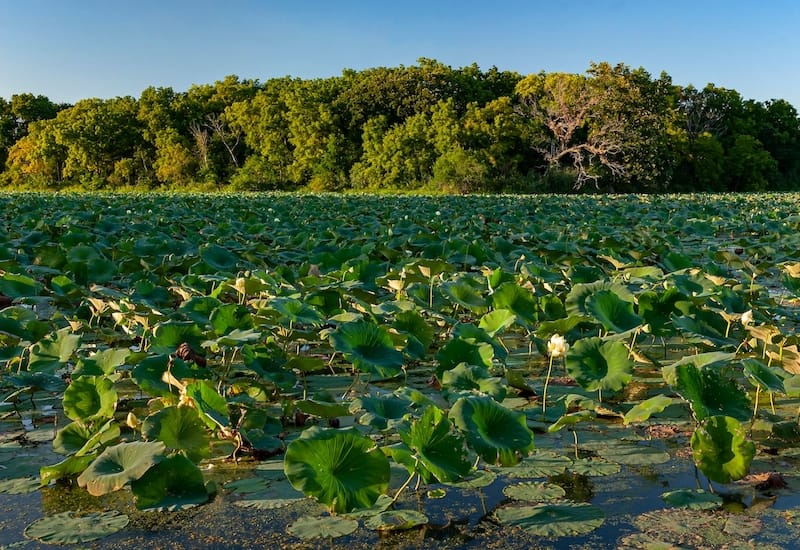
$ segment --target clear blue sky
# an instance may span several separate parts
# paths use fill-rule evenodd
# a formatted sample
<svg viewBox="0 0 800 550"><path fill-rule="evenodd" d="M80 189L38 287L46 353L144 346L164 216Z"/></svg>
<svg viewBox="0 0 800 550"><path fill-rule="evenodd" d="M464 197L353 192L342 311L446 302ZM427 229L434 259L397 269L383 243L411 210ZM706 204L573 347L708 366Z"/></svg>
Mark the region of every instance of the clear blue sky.
<svg viewBox="0 0 800 550"><path fill-rule="evenodd" d="M424 56L457 68L476 62L483 70L493 66L526 74L544 71L584 72L592 61L622 62L633 68L643 67L655 76L666 70L676 84L702 86L708 83L737 90L748 100L786 99L800 110L800 0L515 0L492 2L483 0L0 0L0 98L23 92L47 95L52 101L71 102L90 97L138 96L150 85L184 91L193 84L208 84L231 74L261 80L288 75L305 78L337 76L346 68L411 65Z"/></svg>

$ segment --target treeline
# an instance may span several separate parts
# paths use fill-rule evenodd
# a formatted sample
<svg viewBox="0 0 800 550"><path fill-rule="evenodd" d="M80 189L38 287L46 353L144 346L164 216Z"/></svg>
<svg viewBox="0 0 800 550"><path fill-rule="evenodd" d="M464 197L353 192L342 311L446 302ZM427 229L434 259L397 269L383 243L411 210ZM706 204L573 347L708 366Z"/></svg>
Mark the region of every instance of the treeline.
<svg viewBox="0 0 800 550"><path fill-rule="evenodd" d="M743 99L737 91L709 85L702 89L677 85L663 72L657 79L641 68L634 70L625 65L593 64L585 74L545 73L527 75L472 66L455 69L433 60L420 59L416 66L344 71L340 77L308 80L285 77L261 82L230 76L211 85L196 85L183 92L150 86L138 98L84 99L73 105L55 104L45 97L22 93L0 103L0 181L5 187L44 189L149 189L211 188L231 190L333 190L457 192L564 192L574 190L628 192L734 191L800 189L800 122L796 109L783 99L761 102Z"/></svg>

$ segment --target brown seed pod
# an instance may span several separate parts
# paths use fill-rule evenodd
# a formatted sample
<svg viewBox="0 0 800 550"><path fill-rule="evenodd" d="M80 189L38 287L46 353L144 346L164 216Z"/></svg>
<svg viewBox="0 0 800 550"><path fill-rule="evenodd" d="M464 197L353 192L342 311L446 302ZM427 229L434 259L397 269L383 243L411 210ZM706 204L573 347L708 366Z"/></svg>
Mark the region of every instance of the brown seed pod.
<svg viewBox="0 0 800 550"><path fill-rule="evenodd" d="M190 361L195 363L201 367L205 367L207 364L206 358L194 351L188 343L184 342L179 345L176 351L176 356L181 359L185 361Z"/></svg>

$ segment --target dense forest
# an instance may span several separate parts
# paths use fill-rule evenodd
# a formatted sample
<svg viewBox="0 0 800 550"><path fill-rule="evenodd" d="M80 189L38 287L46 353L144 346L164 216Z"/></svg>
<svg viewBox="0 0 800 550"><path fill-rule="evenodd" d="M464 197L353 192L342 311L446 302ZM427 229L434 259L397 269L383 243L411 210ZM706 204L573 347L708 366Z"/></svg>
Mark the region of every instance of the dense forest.
<svg viewBox="0 0 800 550"><path fill-rule="evenodd" d="M800 122L796 108L781 98L764 102L744 99L737 91L709 84L702 89L674 84L666 72L655 78L643 69L605 63L592 64L585 74L543 73L526 75L472 66L455 69L433 60L420 59L415 66L344 71L341 76L321 79L277 78L262 82L230 76L213 84L195 85L182 93L169 88L147 88L137 98L83 99L73 105L55 104L45 96L22 93L0 101L0 182L5 188L114 190L177 189L445 192L631 192L736 191L800 189Z"/></svg>

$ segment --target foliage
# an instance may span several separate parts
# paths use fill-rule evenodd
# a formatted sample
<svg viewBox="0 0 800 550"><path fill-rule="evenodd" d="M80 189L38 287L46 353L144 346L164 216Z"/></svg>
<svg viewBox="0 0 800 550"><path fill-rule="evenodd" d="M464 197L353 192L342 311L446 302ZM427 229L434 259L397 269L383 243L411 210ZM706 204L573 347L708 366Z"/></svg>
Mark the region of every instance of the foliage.
<svg viewBox="0 0 800 550"><path fill-rule="evenodd" d="M95 495L129 487L138 507L149 510L176 509L209 501L206 472L231 461L271 468L264 496L239 505L264 508L290 505L305 494L339 514L370 506L397 508L369 523L379 529L423 524L423 517L403 513L403 494L434 495L469 490L522 477L615 475L622 465L660 465L689 444L700 472L713 482L730 482L749 473L753 459L796 444L797 328L796 196L789 194L656 196L436 197L266 193L206 195L148 194L112 195L0 194L0 214L8 231L0 237L0 393L4 423L31 438L55 438L45 462L15 460L10 440L0 449L3 477L38 476L47 491L60 492L71 478ZM550 507L500 513L509 521L531 526L549 513L572 522L573 507L549 501ZM679 493L670 502L704 506L706 499ZM528 486L508 490L516 498L545 498ZM759 392L769 393L770 407L757 408ZM546 411L541 389L551 371ZM597 526L595 510L588 510L591 521L579 529ZM669 441L641 435L666 431ZM389 483L392 470L409 477Z"/></svg>
<svg viewBox="0 0 800 550"><path fill-rule="evenodd" d="M370 190L437 193L606 191L743 191L796 189L800 180L800 128L796 109L782 99L760 102L743 98L738 92L709 84L702 89L674 84L665 72L655 78L642 68L593 62L583 75L558 72L525 75L472 65L456 69L423 57L416 65L344 71L341 76L321 79L273 78L261 83L231 75L211 84L194 85L184 91L149 86L138 98L83 99L72 105L56 105L44 96L27 93L0 100L0 174L3 185L33 189L193 189L248 191L311 189L315 191Z"/></svg>

